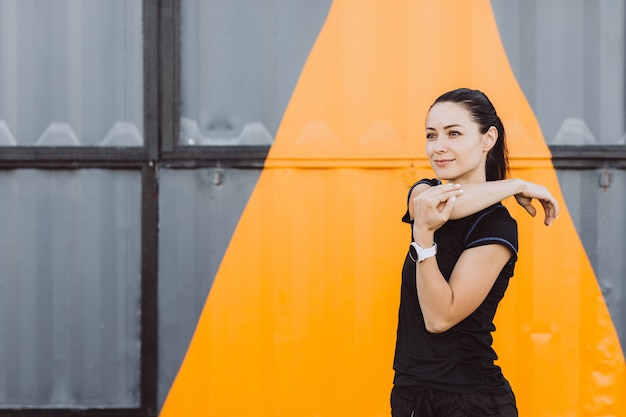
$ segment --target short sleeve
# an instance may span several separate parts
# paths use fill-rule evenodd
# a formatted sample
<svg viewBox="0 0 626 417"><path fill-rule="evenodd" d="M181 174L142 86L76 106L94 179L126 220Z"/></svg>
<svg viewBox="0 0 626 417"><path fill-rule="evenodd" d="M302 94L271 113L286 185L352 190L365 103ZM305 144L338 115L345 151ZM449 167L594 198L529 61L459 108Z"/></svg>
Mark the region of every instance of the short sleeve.
<svg viewBox="0 0 626 417"><path fill-rule="evenodd" d="M414 220L411 220L408 208L409 200L412 192L415 187L420 184L426 184L430 186L435 186L443 184L439 179L435 178L431 179L423 178L412 185L409 190L407 196L407 208L406 212L402 218L402 221L406 223L412 224Z"/></svg>
<svg viewBox="0 0 626 417"><path fill-rule="evenodd" d="M465 249L491 244L500 244L505 246L510 249L515 259L518 251L518 235L517 222L510 215L507 209L499 203L481 212L474 221L468 231L465 238Z"/></svg>

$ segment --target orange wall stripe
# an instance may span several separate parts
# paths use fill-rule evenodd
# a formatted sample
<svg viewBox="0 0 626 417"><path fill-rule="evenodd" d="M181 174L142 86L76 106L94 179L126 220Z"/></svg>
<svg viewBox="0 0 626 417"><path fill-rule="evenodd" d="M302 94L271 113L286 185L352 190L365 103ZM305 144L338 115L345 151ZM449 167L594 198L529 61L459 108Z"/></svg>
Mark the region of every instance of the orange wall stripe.
<svg viewBox="0 0 626 417"><path fill-rule="evenodd" d="M423 122L429 103L442 92L460 86L479 88L489 95L507 126L514 175L547 185L565 205L541 130L508 64L489 1L336 0L300 77L259 180L227 250L184 361L161 412L161 417L201 416L388 416L401 266L411 231L398 220L404 211L407 187L417 178L431 175L423 153ZM496 343L503 369L516 391L521 416L619 416L626 410L625 360L612 321L588 260L566 208L553 227L545 228L540 218L531 219L511 202L507 203L520 225L520 258L514 280L497 316Z"/></svg>

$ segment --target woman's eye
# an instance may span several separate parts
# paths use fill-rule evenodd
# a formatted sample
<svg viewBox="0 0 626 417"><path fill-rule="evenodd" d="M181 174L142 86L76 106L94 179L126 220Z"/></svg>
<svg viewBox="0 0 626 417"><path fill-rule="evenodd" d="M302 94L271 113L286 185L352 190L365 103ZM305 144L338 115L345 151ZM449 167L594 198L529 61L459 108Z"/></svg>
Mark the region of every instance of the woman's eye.
<svg viewBox="0 0 626 417"><path fill-rule="evenodd" d="M434 140L436 136L432 133L427 133L426 135L426 139L429 140Z"/></svg>
<svg viewBox="0 0 626 417"><path fill-rule="evenodd" d="M450 131L449 134L449 136L459 136L460 134L460 132L456 131Z"/></svg>

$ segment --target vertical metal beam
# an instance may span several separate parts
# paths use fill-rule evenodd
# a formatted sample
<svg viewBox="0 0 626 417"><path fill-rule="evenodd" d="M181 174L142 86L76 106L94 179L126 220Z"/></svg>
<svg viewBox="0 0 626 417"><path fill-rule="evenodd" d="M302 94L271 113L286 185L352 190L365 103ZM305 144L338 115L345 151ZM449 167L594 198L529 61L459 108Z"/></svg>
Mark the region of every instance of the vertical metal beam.
<svg viewBox="0 0 626 417"><path fill-rule="evenodd" d="M144 129L145 145L149 160L154 161L159 158L159 82L160 64L159 55L160 51L159 42L159 32L160 28L159 15L159 11L162 0L143 0L143 40L144 44L143 51L144 100Z"/></svg>
<svg viewBox="0 0 626 417"><path fill-rule="evenodd" d="M160 77L162 68L160 35L161 27L161 8L166 0L143 0L144 74L144 118L145 144L148 155L148 161L144 161L142 169L141 262L141 374L140 378L141 406L150 415L157 415L158 379L158 162L160 154L160 144L162 132L159 128L160 124L160 115L165 107L160 106Z"/></svg>
<svg viewBox="0 0 626 417"><path fill-rule="evenodd" d="M179 85L180 63L178 46L180 41L180 0L160 0L159 33L158 49L159 53L159 84L161 89L158 99L160 114L160 131L161 137L160 146L161 152L168 153L175 151L179 133L179 104L180 98Z"/></svg>
<svg viewBox="0 0 626 417"><path fill-rule="evenodd" d="M141 406L151 415L157 415L158 365L158 232L158 165L151 162L142 169L142 189L141 260L141 373L140 381L141 391Z"/></svg>

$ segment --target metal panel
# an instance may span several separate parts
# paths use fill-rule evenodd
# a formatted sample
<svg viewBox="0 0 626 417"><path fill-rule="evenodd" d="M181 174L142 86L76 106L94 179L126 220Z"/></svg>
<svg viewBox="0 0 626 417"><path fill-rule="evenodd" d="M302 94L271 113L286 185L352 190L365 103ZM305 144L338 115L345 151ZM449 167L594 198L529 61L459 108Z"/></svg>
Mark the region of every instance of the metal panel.
<svg viewBox="0 0 626 417"><path fill-rule="evenodd" d="M559 169L557 173L568 208L594 270L620 339L622 346L626 347L626 307L623 303L626 299L626 259L624 255L626 238L626 193L626 171L622 169L601 168L593 170L581 170Z"/></svg>
<svg viewBox="0 0 626 417"><path fill-rule="evenodd" d="M256 184L260 171L249 169L208 168L195 170L180 170L162 169L159 175L160 181L159 194L160 216L159 259L159 370L159 404L163 402L185 354L219 266L243 210Z"/></svg>
<svg viewBox="0 0 626 417"><path fill-rule="evenodd" d="M2 408L41 407L130 407L139 405L140 349L140 209L141 181L139 172L98 170L54 171L24 169L12 171L0 171L0 257L0 309L0 403Z"/></svg>
<svg viewBox="0 0 626 417"><path fill-rule="evenodd" d="M500 44L486 2L410 2L390 7L390 1L369 2L361 11L353 7L355 3L335 1L330 16L306 66L259 181L230 242L194 338L162 412L164 416L208 414L298 415L304 413L323 415L378 414L388 413L389 361L397 290L394 267L407 235L397 220L409 178L419 178L403 158L417 158L416 146L403 153L401 145L424 130L417 118L409 117L427 106L420 94L431 96L432 89L463 81L492 86L504 112L520 111L516 121L532 131L526 143L542 160L528 158L531 178L558 189L546 146L502 54L497 54L486 68L483 52L498 51ZM506 324L497 331L500 342L509 344L501 363L517 374L522 407L532 414L563 415L585 409L600 416L619 408L620 384L613 379L622 369L616 360L608 372L605 358L616 359L613 329L587 262L575 263L570 276L557 275L583 251L567 218L562 228L544 228L539 220L524 215L522 231L530 254L518 263L518 298L510 299ZM543 314L553 304L554 289L572 283L589 291L564 293L563 299L579 301L578 306L560 302L558 315ZM160 257L175 255L193 265L200 249L182 244L161 248ZM173 297L174 288L160 286L161 316L177 314L178 305L164 303L164 297ZM180 201L181 213L195 214L201 205L189 192L187 201ZM161 285L181 273L175 264L165 273L165 259L161 259ZM196 232L197 223L181 216L181 236ZM169 195L161 194L162 225L172 222L172 213L164 214ZM465 63L461 65L424 65L423 56L434 62ZM602 343L604 348L587 352L585 343L595 345ZM186 187L182 177L167 188ZM241 402L242 383L252 387ZM597 320L577 320L583 311ZM314 134L298 136L312 124ZM181 299L182 306L196 294ZM177 330L173 324L161 333ZM439 32L431 28L450 28Z"/></svg>
<svg viewBox="0 0 626 417"><path fill-rule="evenodd" d="M116 0L112 1L90 0L0 0L0 117L0 146L143 146L143 79L142 0Z"/></svg>
<svg viewBox="0 0 626 417"><path fill-rule="evenodd" d="M548 144L559 145L585 146L587 152L579 154L582 160L594 145L626 145L626 54L626 3L621 0L592 1L580 0L520 1L491 0L501 36L510 63L519 83L535 113ZM602 168L602 160L596 155L587 165L598 169L558 169L557 173L565 200L602 290L620 339L622 346L626 346L626 314L622 302L626 297L626 265L624 261L623 250L626 239L626 224L624 216L624 169L610 168L617 163L607 160L607 168Z"/></svg>
<svg viewBox="0 0 626 417"><path fill-rule="evenodd" d="M324 22L332 1L230 1L182 0L180 14L181 80L180 145L221 146L221 150L232 145L246 145L214 156L220 159L232 159L234 154L246 157L247 150L272 143L305 61ZM235 228L259 177L262 161L256 169L219 168L214 168L186 170L161 169L159 175L160 232L159 249L159 406L163 402L183 360L217 271ZM189 153L179 152L177 156L187 160L202 159L201 154L193 150ZM183 161L182 166L194 164Z"/></svg>
<svg viewBox="0 0 626 417"><path fill-rule="evenodd" d="M626 90L626 49L624 45L626 38L626 3L622 0L551 0L547 1L529 0L491 0L501 37L511 65L519 83L536 115L548 144L571 145L596 144L624 144L626 127L626 101L624 97Z"/></svg>
<svg viewBox="0 0 626 417"><path fill-rule="evenodd" d="M209 2L201 0L182 0L181 5L181 100L180 143L186 145L271 145L304 62L328 12L331 0L315 1L236 1L222 0Z"/></svg>

